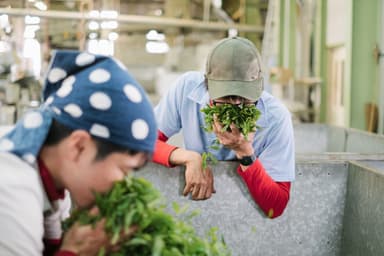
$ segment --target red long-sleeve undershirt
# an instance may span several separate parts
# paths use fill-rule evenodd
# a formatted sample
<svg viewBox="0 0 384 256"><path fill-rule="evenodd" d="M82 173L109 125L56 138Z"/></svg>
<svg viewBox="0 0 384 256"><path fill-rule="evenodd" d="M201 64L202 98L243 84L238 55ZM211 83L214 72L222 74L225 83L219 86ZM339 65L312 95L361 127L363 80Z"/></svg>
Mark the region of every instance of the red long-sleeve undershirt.
<svg viewBox="0 0 384 256"><path fill-rule="evenodd" d="M277 182L272 179L265 170L260 161L258 159L244 171L242 171L240 165L237 170L238 174L242 177L248 188L254 200L268 217L275 218L281 215L286 207L289 200L290 192L290 182ZM158 131L158 140L157 140L153 157L153 162L169 167L173 167L169 160L170 155L177 147L167 144L168 137L164 135L161 131Z"/></svg>
<svg viewBox="0 0 384 256"><path fill-rule="evenodd" d="M38 157L38 165L39 171L43 184L45 190L47 194L50 201L52 202L59 199L63 199L65 195L63 190L57 190L53 181L53 179L46 166L44 162ZM49 239L43 238L44 246L43 256L74 256L78 255L73 252L65 250L59 250L61 245L61 239Z"/></svg>

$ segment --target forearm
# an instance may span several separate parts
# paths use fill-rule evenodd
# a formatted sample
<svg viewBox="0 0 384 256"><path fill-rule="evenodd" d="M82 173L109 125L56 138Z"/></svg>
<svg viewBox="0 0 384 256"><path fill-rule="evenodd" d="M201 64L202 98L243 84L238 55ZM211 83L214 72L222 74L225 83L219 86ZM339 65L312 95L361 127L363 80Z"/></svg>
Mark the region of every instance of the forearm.
<svg viewBox="0 0 384 256"><path fill-rule="evenodd" d="M260 161L256 160L252 165L247 168L241 167L238 168L238 172L245 182L254 200L268 217L275 218L281 215L286 207L289 200L290 188L290 182L275 182L266 172Z"/></svg>
<svg viewBox="0 0 384 256"><path fill-rule="evenodd" d="M187 150L182 148L177 148L171 152L169 159L170 164L175 165L187 165L187 163L192 162L201 162L201 158L200 154L194 151Z"/></svg>
<svg viewBox="0 0 384 256"><path fill-rule="evenodd" d="M169 160L171 154L173 150L174 150L178 147L165 143L168 139L168 138L165 134L160 131L158 131L158 138L155 145L155 149L153 154L152 161L155 163L160 164L167 167L173 167Z"/></svg>

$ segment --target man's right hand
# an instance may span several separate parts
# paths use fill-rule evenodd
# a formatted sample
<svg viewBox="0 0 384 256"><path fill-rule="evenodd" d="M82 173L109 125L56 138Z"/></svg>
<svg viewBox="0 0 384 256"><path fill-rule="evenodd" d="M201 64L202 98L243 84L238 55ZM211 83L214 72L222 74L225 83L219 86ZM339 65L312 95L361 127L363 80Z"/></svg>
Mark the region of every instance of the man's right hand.
<svg viewBox="0 0 384 256"><path fill-rule="evenodd" d="M92 225L82 225L78 223L74 224L64 235L63 242L60 250L69 251L74 253L78 256L87 255L97 255L101 248L106 248L109 243L109 238L104 231L104 227L105 219L96 224L94 228Z"/></svg>
<svg viewBox="0 0 384 256"><path fill-rule="evenodd" d="M64 235L62 244L60 250L63 251L69 251L74 253L78 256L89 256L98 255L99 250L103 248L106 253L116 251L119 249L119 243L130 238L134 233L137 229L137 227L131 227L128 232L121 234L120 239L116 244L111 244L111 237L108 236L105 231L105 219L101 219L96 225L82 225L79 223L75 223ZM98 209L95 207L90 210L90 214L97 214Z"/></svg>
<svg viewBox="0 0 384 256"><path fill-rule="evenodd" d="M194 151L187 150L180 148L176 148L172 153L170 157L170 162L175 165L185 165L185 183L186 181L185 187L183 191L183 195L186 196L191 193L192 199L195 200L203 200L207 199L211 197L212 193L215 193L214 184L214 180L212 172L210 166L203 170L202 167L202 158L200 154Z"/></svg>

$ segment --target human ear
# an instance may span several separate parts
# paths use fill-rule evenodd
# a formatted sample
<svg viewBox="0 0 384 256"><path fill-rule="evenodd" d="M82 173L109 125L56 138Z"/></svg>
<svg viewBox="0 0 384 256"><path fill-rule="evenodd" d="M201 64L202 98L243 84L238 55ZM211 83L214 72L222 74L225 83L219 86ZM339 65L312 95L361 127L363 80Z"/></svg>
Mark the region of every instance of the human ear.
<svg viewBox="0 0 384 256"><path fill-rule="evenodd" d="M82 155L87 153L87 151L93 142L91 137L89 133L83 130L74 130L67 138L66 149L68 153L68 157L73 161L79 161Z"/></svg>

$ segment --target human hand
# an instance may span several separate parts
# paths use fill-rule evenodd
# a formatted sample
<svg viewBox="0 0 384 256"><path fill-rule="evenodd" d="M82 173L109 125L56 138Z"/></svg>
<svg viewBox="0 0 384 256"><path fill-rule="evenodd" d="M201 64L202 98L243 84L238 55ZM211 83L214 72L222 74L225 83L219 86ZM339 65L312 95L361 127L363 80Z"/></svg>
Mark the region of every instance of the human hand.
<svg viewBox="0 0 384 256"><path fill-rule="evenodd" d="M193 200L204 200L210 198L212 194L216 192L214 186L214 181L212 172L210 166L202 170L202 160L200 155L196 153L196 158L192 159L186 163L185 177L186 184L182 195L187 196L190 192Z"/></svg>
<svg viewBox="0 0 384 256"><path fill-rule="evenodd" d="M119 247L119 243L126 240L133 235L136 231L138 227L131 227L128 231L121 235L119 240L112 244L111 241L111 237L106 234L105 229L105 224L106 220L102 219L94 225L82 225L79 223L75 223L64 235L63 242L60 250L70 251L74 253L79 256L88 256L97 255L101 249L104 249L106 253L118 251ZM90 214L96 215L98 213L98 209L94 207L90 210Z"/></svg>
<svg viewBox="0 0 384 256"><path fill-rule="evenodd" d="M213 130L220 144L235 151L238 156L242 156L249 155L253 154L253 148L252 143L256 132L250 132L246 139L242 133L241 133L239 128L234 124L232 123L229 130L224 130L222 125L215 116L213 126Z"/></svg>

